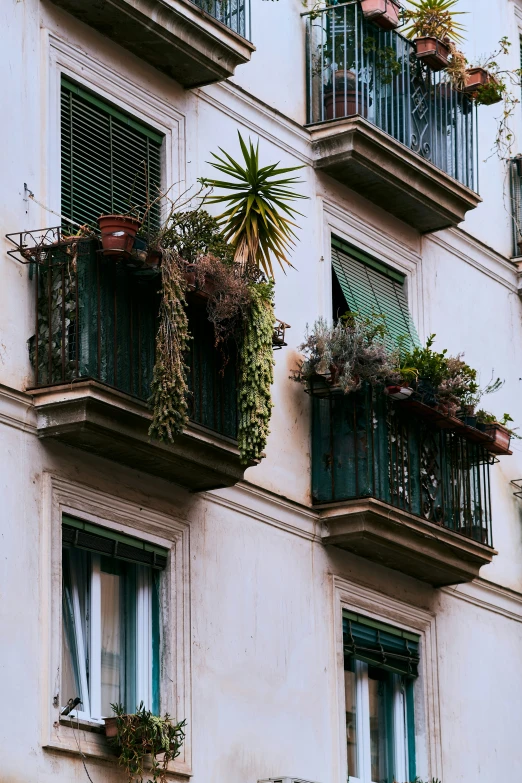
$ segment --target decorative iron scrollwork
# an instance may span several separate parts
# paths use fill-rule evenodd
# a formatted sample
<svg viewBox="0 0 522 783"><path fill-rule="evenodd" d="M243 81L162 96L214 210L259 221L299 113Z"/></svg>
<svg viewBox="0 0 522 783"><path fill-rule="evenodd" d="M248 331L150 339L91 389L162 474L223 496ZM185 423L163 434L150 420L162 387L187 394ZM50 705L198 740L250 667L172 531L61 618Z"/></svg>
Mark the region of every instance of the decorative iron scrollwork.
<svg viewBox="0 0 522 783"><path fill-rule="evenodd" d="M411 138L411 149L419 154L428 160L431 160L431 146L427 138L429 131L429 118L430 114L429 93L426 81L426 77L420 65L415 63L414 67L414 75L412 80L411 107L411 112L413 128Z"/></svg>

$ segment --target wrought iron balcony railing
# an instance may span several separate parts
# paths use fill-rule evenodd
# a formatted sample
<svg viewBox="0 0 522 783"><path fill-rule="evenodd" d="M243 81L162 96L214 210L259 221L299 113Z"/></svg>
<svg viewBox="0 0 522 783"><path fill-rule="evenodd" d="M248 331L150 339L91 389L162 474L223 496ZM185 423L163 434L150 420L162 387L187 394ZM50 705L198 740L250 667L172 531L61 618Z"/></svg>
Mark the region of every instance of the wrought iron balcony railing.
<svg viewBox="0 0 522 783"><path fill-rule="evenodd" d="M463 434L440 428L400 403L395 403L380 392L369 387L349 395L340 394L313 398L313 427L312 490L314 503L321 504L367 498L372 498L486 545L492 546L490 486L489 467L495 459L481 442L474 442Z"/></svg>
<svg viewBox="0 0 522 783"><path fill-rule="evenodd" d="M417 59L413 43L394 31L384 31L364 19L359 2L351 1L307 13L307 87L308 123L313 124L355 115L361 116L472 190L478 191L478 157L475 107L469 96L454 89L445 71L434 71Z"/></svg>
<svg viewBox="0 0 522 783"><path fill-rule="evenodd" d="M159 301L157 273L133 269L100 253L97 240L80 240L72 243L60 242L38 251L39 262L33 264L32 275L36 289L35 304L36 332L29 342L30 359L35 371L35 387L39 388L74 383L81 380L93 380L145 401L149 399L153 373ZM237 434L236 353L231 346L226 364L214 345L213 328L207 317L205 303L194 298L188 305L189 325L193 339L186 359L190 392L189 405L191 421L233 439Z"/></svg>
<svg viewBox="0 0 522 783"><path fill-rule="evenodd" d="M251 39L250 14L250 0L192 0L196 5L235 32L250 41Z"/></svg>

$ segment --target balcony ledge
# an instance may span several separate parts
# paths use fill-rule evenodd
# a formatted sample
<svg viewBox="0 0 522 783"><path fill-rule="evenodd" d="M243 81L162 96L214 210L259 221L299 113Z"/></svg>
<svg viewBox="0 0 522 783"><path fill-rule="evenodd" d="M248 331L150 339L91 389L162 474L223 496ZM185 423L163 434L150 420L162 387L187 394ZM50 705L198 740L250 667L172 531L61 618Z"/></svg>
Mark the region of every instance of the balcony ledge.
<svg viewBox="0 0 522 783"><path fill-rule="evenodd" d="M315 169L324 172L415 228L422 234L456 226L465 219L466 212L478 206L482 199L473 191L360 116L346 118L308 125L311 138Z"/></svg>
<svg viewBox="0 0 522 783"><path fill-rule="evenodd" d="M57 5L177 81L187 88L193 88L220 81L233 76L236 66L249 62L255 47L251 43L188 0L84 0L51 0Z"/></svg>
<svg viewBox="0 0 522 783"><path fill-rule="evenodd" d="M407 512L401 511L375 499L369 498L319 506L315 506L324 525L323 543L335 546L438 587L468 582L478 577L481 566L488 564L497 553L493 548L423 520Z"/></svg>
<svg viewBox="0 0 522 783"><path fill-rule="evenodd" d="M53 439L114 461L118 463L173 482L195 492L210 490L232 486L242 479L246 467L240 463L239 451L234 441L192 423L175 440L173 444L164 444L147 436L152 415L144 402L95 381L81 381L73 384L28 390L33 398L37 421L37 434L40 439Z"/></svg>

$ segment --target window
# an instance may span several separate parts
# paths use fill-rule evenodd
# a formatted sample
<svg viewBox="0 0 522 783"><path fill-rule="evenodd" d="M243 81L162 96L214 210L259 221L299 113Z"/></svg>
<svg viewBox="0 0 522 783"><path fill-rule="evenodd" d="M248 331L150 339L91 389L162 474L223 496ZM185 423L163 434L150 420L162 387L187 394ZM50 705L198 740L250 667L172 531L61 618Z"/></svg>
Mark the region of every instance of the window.
<svg viewBox="0 0 522 783"><path fill-rule="evenodd" d="M344 673L348 780L352 783L406 783L416 778L413 694L414 681L418 673L419 654L419 636L343 610Z"/></svg>
<svg viewBox="0 0 522 783"><path fill-rule="evenodd" d="M419 344L419 339L409 311L406 295L404 275L335 238L332 238L332 293L334 318L338 318L348 310L369 318L382 317L390 340L394 343L401 342L406 349Z"/></svg>
<svg viewBox="0 0 522 783"><path fill-rule="evenodd" d="M62 78L61 99L61 209L63 215L79 224L95 225L100 214L127 213L133 207L144 208L148 200L153 200L158 196L161 183L161 151L163 139L161 135L90 92ZM157 203L146 217L146 224L152 229L159 224L160 209Z"/></svg>
<svg viewBox="0 0 522 783"><path fill-rule="evenodd" d="M61 699L62 707L77 696L81 701L74 716L97 721L112 714L111 703L121 703L131 713L141 701L155 713L159 713L160 615L159 608L159 577L167 562L167 550L89 523L64 516L62 520L62 567L63 577L62 600L63 624L62 640Z"/></svg>

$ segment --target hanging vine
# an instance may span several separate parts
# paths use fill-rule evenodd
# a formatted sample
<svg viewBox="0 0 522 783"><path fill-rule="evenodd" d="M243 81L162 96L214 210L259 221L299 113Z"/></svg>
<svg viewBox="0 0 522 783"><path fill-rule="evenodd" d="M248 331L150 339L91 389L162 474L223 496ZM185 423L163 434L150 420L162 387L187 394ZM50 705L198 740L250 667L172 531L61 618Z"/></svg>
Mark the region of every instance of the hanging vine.
<svg viewBox="0 0 522 783"><path fill-rule="evenodd" d="M153 418L149 431L150 436L165 442L172 442L175 435L181 432L188 422L188 401L187 368L184 362L184 356L190 339L185 297L186 283L182 268L182 261L175 251L164 248L162 264L162 293L159 316L159 327L156 340L156 362L154 368L150 403L153 413Z"/></svg>
<svg viewBox="0 0 522 783"><path fill-rule="evenodd" d="M262 458L268 435L272 405L271 398L271 385L273 381L273 369L274 363L272 345L272 338L275 321L273 302L273 281L266 283L253 283L249 285L251 300L250 314L245 323L243 338L239 353L240 369L238 401L239 411L238 444L243 464Z"/></svg>

